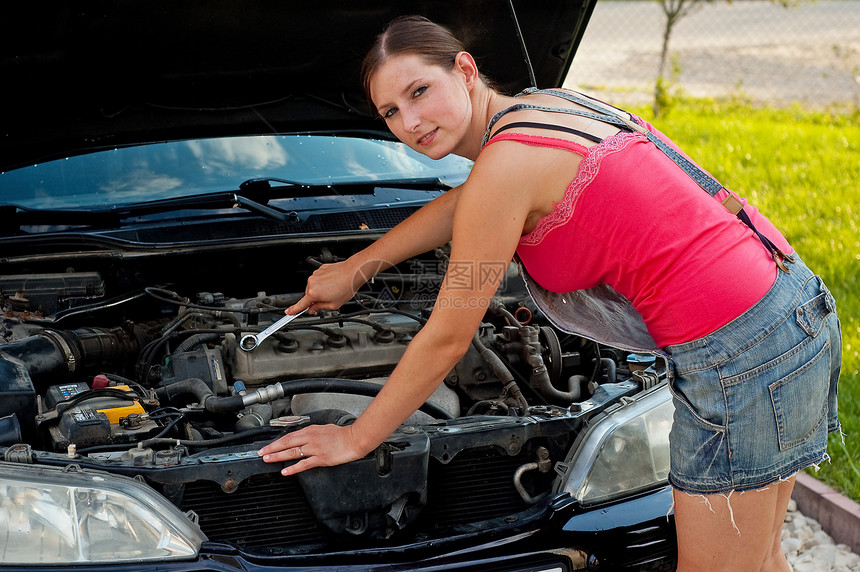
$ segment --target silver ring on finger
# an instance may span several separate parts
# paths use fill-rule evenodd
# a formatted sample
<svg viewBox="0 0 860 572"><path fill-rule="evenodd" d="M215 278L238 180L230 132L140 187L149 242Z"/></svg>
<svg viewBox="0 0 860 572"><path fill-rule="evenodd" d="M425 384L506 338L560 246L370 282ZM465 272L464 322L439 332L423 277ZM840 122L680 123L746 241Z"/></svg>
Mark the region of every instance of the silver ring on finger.
<svg viewBox="0 0 860 572"><path fill-rule="evenodd" d="M298 446L298 450L300 458L303 458L304 456L301 446Z"/></svg>

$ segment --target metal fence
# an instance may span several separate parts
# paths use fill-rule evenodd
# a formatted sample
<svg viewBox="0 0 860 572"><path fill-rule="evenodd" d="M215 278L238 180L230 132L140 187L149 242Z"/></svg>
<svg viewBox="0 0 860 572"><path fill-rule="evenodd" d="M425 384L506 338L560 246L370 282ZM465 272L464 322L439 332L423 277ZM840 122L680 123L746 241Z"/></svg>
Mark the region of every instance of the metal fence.
<svg viewBox="0 0 860 572"><path fill-rule="evenodd" d="M679 20L672 31L666 76L673 89L695 96L719 97L742 96L756 103L780 106L798 102L806 106L860 105L860 0L799 0L790 5L763 0L697 2L691 12ZM653 103L666 19L659 0L599 0L564 85L624 104Z"/></svg>

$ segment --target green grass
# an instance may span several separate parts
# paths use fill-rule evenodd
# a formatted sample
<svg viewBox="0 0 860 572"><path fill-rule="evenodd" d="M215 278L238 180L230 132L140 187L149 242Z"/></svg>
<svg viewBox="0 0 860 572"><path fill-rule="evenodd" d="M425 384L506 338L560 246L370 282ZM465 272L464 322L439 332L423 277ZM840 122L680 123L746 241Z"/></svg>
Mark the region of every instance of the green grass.
<svg viewBox="0 0 860 572"><path fill-rule="evenodd" d="M839 415L845 435L844 443L838 434L830 435L829 448L832 464L824 463L817 473L810 468L810 473L855 500L860 501L860 348L860 231L860 109L852 108L829 112L805 111L798 107L786 109L754 108L742 102L722 102L681 98L673 101L659 118L652 118L650 108L634 109L675 141L697 162L716 176L722 184L747 198L777 225L814 271L822 276L836 298L843 334L843 365L839 388Z"/></svg>

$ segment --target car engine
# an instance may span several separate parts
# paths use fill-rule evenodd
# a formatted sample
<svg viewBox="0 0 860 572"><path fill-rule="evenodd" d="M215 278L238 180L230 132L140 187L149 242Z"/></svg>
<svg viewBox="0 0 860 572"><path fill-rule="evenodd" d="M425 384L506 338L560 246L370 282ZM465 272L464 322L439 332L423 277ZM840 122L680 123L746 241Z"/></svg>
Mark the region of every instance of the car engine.
<svg viewBox="0 0 860 572"><path fill-rule="evenodd" d="M257 448L285 433L312 423L349 424L359 415L382 386L429 315L448 261L446 248L406 262L375 277L344 308L299 317L249 351L240 347L241 336L258 333L282 317L286 308L301 298L306 277L321 264L347 258L357 246L291 245L294 256L285 264L282 243L250 249L130 253L113 250L17 259L13 272L0 277L3 316L0 324L0 440L7 459L61 466L73 464L141 478L186 512L191 510L210 539L250 550L298 552L342 537L383 540L405 534L430 536L475 522L526 516L555 486L554 464L562 461L586 419L622 398L658 384L659 374L645 359L558 331L539 314L512 264L469 350L431 397L391 438L364 460L286 478L256 456ZM294 272L271 271L272 260L296 268Z"/></svg>

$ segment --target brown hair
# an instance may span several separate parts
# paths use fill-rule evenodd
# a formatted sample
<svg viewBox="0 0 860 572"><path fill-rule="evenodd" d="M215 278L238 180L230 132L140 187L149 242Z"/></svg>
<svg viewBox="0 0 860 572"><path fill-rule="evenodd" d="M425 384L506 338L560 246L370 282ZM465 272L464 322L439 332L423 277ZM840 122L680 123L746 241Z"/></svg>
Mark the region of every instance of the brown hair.
<svg viewBox="0 0 860 572"><path fill-rule="evenodd" d="M373 75L391 56L414 54L421 56L428 64L450 69L454 67L457 54L465 50L463 45L448 28L435 23L422 16L414 15L406 15L393 19L376 38L363 60L361 70L361 80L365 95L372 111L375 115L376 109L370 95L370 82ZM488 83L482 75L481 79Z"/></svg>

